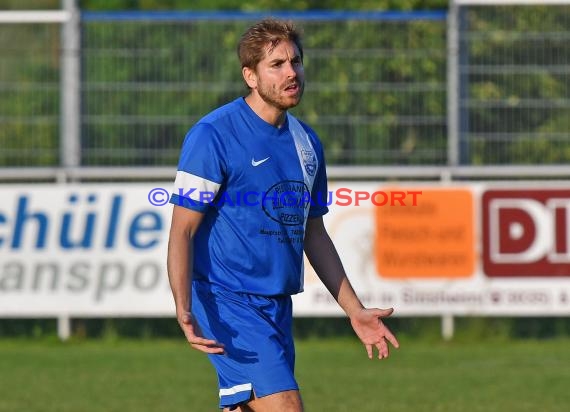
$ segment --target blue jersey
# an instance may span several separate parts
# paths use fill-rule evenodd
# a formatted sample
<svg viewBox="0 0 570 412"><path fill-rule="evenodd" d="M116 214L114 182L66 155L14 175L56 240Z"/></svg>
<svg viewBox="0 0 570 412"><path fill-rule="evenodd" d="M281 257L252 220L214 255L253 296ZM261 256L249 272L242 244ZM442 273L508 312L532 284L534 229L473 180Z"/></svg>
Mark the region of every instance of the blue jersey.
<svg viewBox="0 0 570 412"><path fill-rule="evenodd" d="M303 244L307 217L321 216L328 212L327 180L322 146L315 132L288 114L284 125L280 129L264 121L250 108L243 98L238 99L212 112L197 123L187 134L182 149L171 203L205 213L204 218L194 239L193 278L199 281L206 281L233 291L265 296L290 295L303 291Z"/></svg>

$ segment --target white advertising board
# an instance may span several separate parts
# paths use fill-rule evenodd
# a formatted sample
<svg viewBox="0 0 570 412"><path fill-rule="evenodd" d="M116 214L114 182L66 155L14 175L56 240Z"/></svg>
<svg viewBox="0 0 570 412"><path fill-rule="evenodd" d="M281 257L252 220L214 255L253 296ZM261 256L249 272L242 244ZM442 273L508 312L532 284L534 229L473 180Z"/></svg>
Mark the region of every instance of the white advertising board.
<svg viewBox="0 0 570 412"><path fill-rule="evenodd" d="M447 185L334 182L329 187L330 212L325 217L325 223L355 288L366 306L393 307L400 316L457 315L570 315L570 191L561 184L512 183ZM174 311L166 270L166 251L172 204L156 205L167 201L172 184L164 183L128 184L34 185L0 185L0 317L172 316ZM305 277L305 292L294 297L296 316L340 315L340 310L307 263Z"/></svg>

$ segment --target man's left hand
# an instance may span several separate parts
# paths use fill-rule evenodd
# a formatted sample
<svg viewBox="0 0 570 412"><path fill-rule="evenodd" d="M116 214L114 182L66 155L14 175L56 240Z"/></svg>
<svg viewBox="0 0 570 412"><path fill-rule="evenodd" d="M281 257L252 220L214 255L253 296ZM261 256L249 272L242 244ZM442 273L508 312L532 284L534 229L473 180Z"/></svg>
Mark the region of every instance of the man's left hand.
<svg viewBox="0 0 570 412"><path fill-rule="evenodd" d="M389 357L388 341L396 348L399 348L399 344L396 338L388 328L384 324L382 319L389 316L393 313L393 309L381 309L375 308L369 309L363 308L350 317L351 324L355 332L365 346L369 358L372 359L373 355L373 345L378 349L378 358L383 359Z"/></svg>

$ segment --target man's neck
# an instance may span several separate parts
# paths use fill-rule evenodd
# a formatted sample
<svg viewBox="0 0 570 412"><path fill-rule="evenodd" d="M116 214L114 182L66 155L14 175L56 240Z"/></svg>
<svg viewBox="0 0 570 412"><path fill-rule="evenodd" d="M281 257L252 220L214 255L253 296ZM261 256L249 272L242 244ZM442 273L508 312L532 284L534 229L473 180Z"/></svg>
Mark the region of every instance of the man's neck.
<svg viewBox="0 0 570 412"><path fill-rule="evenodd" d="M285 122L286 115L286 111L280 110L268 104L262 99L258 96L251 93L245 98L246 102L255 113L262 119L268 123L278 128L280 128Z"/></svg>

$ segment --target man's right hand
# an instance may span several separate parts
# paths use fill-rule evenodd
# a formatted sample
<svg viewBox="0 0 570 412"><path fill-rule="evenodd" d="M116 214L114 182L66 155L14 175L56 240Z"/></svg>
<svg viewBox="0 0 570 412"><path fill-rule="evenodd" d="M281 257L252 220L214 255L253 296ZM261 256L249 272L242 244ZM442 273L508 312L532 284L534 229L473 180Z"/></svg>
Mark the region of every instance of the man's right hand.
<svg viewBox="0 0 570 412"><path fill-rule="evenodd" d="M186 337L187 340L193 348L202 352L210 354L225 354L224 345L213 340L202 337L202 333L197 323L190 312L182 312L177 316L179 324Z"/></svg>

